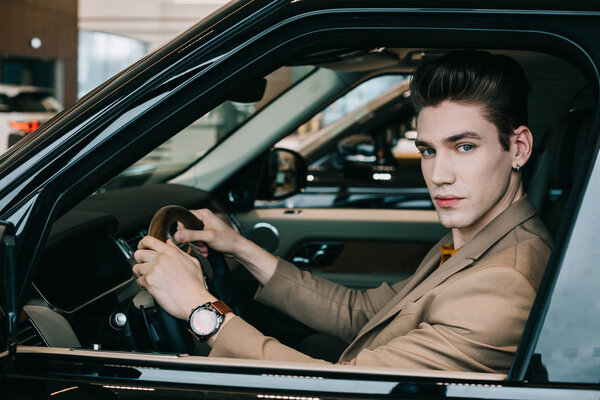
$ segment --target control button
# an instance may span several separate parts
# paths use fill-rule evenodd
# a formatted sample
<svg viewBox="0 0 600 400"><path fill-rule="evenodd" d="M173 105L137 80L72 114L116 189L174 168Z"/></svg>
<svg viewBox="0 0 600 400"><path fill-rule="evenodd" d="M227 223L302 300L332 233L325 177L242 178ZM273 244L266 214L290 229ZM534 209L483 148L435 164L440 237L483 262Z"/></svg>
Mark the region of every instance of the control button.
<svg viewBox="0 0 600 400"><path fill-rule="evenodd" d="M120 329L124 327L127 323L127 317L124 313L118 312L113 314L112 314L109 319L110 325L115 329Z"/></svg>

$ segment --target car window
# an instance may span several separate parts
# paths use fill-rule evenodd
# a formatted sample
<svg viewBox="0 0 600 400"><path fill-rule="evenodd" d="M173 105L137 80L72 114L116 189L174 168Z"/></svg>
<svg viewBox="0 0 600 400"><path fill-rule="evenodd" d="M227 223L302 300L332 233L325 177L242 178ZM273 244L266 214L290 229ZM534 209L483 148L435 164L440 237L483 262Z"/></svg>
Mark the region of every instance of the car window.
<svg viewBox="0 0 600 400"><path fill-rule="evenodd" d="M432 208L420 170L420 156L414 144L416 136L416 117L409 100L409 77L405 75L384 75L365 81L329 105L279 142L274 147L296 151L306 159L308 166L307 187L304 192L280 202L258 202L257 207L292 207L309 208L313 207L392 208Z"/></svg>
<svg viewBox="0 0 600 400"><path fill-rule="evenodd" d="M600 191L598 187L600 180L600 168L597 164L591 176L589 185L577 218L573 232L566 246L566 252L562 261L556 284L552 292L548 310L530 367L530 379L536 381L592 383L597 384L600 379L600 298L598 290L600 279L600 270L597 264L598 259L597 242L600 217L596 207L600 201Z"/></svg>
<svg viewBox="0 0 600 400"><path fill-rule="evenodd" d="M0 112L6 112L10 111L10 107L9 103L8 96L4 95L5 94L0 94Z"/></svg>
<svg viewBox="0 0 600 400"><path fill-rule="evenodd" d="M44 92L27 92L16 95L12 100L14 107L14 111L21 112L58 112L62 110L61 104L53 97L49 94Z"/></svg>
<svg viewBox="0 0 600 400"><path fill-rule="evenodd" d="M235 131L254 116L269 103L313 71L314 67L306 66L297 67L283 67L273 72L265 77L267 84L265 92L261 100L253 103L245 103L233 101L226 101L202 116L184 129L123 172L105 186L104 190L162 182L176 175L186 169L205 155L218 143Z"/></svg>

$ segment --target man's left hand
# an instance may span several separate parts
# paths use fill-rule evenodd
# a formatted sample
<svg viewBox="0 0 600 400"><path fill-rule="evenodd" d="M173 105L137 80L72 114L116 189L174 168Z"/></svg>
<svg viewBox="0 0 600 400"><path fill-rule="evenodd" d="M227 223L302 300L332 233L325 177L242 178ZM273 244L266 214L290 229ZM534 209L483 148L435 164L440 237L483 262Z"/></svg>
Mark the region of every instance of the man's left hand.
<svg viewBox="0 0 600 400"><path fill-rule="evenodd" d="M212 302L218 300L206 290L201 264L197 259L183 252L170 240L165 243L153 237L145 236L140 242L134 256L138 264L134 265L133 272L138 277L137 282L140 287L145 288L168 313L180 319L186 320L194 308L207 302Z"/></svg>

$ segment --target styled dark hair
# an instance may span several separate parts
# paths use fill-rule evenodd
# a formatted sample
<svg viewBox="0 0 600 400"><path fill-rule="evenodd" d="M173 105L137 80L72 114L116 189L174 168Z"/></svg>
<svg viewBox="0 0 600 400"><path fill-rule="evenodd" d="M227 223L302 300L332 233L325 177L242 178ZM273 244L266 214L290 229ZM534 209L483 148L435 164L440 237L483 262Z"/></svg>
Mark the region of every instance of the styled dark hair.
<svg viewBox="0 0 600 400"><path fill-rule="evenodd" d="M514 59L503 55L496 55L483 51L467 50L463 51L453 51L437 59L426 62L415 70L410 86L411 100L418 114L426 106L436 106L446 100L483 106L485 118L497 127L501 146L505 150L509 150L510 143L509 139L516 127L528 124L527 98L531 88L523 69Z"/></svg>

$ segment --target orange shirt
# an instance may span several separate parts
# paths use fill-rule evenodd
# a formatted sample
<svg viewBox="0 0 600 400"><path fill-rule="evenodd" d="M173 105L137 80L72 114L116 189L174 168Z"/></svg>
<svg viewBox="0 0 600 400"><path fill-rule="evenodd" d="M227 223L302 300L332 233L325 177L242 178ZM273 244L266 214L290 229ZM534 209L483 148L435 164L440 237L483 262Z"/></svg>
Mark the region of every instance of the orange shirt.
<svg viewBox="0 0 600 400"><path fill-rule="evenodd" d="M455 245L451 244L446 246L442 245L440 246L441 250L441 255L440 266L445 262L452 256L461 249L459 248L454 250L454 246Z"/></svg>

